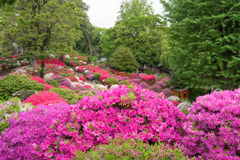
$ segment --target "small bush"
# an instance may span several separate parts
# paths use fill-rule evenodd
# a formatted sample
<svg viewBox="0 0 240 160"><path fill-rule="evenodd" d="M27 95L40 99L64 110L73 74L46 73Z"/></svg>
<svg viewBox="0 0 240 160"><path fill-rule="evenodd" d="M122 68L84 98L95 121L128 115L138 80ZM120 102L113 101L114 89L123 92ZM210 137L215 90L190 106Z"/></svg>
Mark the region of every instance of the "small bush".
<svg viewBox="0 0 240 160"><path fill-rule="evenodd" d="M126 71L131 72L135 70L140 65L137 62L135 57L130 49L122 46L118 46L120 47L117 47L110 60L110 64L112 68L113 67L120 70L121 71Z"/></svg>
<svg viewBox="0 0 240 160"><path fill-rule="evenodd" d="M161 87L157 85L154 85L150 87L150 91L151 90L155 92L159 93L163 90L162 89Z"/></svg>
<svg viewBox="0 0 240 160"><path fill-rule="evenodd" d="M11 98L13 93L14 93L20 90L28 90L39 91L43 91L45 86L42 84L32 80L28 77L19 75L7 75L6 77L0 80L0 100L7 100Z"/></svg>
<svg viewBox="0 0 240 160"><path fill-rule="evenodd" d="M147 89L149 86L146 82L142 82L138 85L143 89Z"/></svg>
<svg viewBox="0 0 240 160"><path fill-rule="evenodd" d="M118 78L111 77L109 78L107 78L105 84L107 85L114 84L118 84L120 82L116 79Z"/></svg>
<svg viewBox="0 0 240 160"><path fill-rule="evenodd" d="M77 93L74 91L69 89L59 88L55 88L49 91L52 92L59 94L60 96L61 97L66 100L67 103L70 104L77 104L75 103L81 99L83 98L81 97L79 97Z"/></svg>
<svg viewBox="0 0 240 160"><path fill-rule="evenodd" d="M101 73L94 73L95 80L99 80L102 75Z"/></svg>
<svg viewBox="0 0 240 160"><path fill-rule="evenodd" d="M56 93L51 92L47 91L42 91L44 92L39 92L33 95L32 95L25 100L24 103L33 103L31 104L35 106L42 105L46 105L60 103L65 103L67 102Z"/></svg>
<svg viewBox="0 0 240 160"><path fill-rule="evenodd" d="M160 159L165 160L169 159L182 160L186 160L189 159L182 154L184 154L180 148L176 149L171 149L170 147L166 146L162 143L156 143L155 145L151 145L144 143L141 141L136 141L128 139L129 140L124 140L118 139L120 140L112 139L108 145L104 144L105 145L99 145L93 149L86 153L87 152L77 152L76 155L76 160L97 159L111 160L134 159L148 160L149 159Z"/></svg>
<svg viewBox="0 0 240 160"><path fill-rule="evenodd" d="M130 85L130 82L127 80L123 80L125 81L122 81L118 84L122 85L123 84Z"/></svg>
<svg viewBox="0 0 240 160"><path fill-rule="evenodd" d="M173 92L169 89L163 89L162 91L164 94L166 98L167 98L173 95Z"/></svg>

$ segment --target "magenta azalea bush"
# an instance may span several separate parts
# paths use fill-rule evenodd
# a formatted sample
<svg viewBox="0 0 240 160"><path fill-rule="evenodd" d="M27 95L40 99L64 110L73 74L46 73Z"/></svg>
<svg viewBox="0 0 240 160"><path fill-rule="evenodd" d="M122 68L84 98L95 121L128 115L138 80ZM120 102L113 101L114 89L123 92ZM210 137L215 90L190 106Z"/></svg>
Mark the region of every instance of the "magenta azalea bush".
<svg viewBox="0 0 240 160"><path fill-rule="evenodd" d="M161 81L157 81L156 84L158 85L163 89L167 86Z"/></svg>
<svg viewBox="0 0 240 160"><path fill-rule="evenodd" d="M45 137L46 139L47 130L53 122L51 121L61 118L63 114L68 114L71 107L67 104L57 104L53 105L46 106L42 105L34 109L27 112L23 112L17 116L13 117L9 120L10 126L9 128L2 132L2 136L0 138L0 160L6 160L13 159L11 160L26 159L30 159L28 160L36 159L36 153L35 155L37 145L44 141Z"/></svg>
<svg viewBox="0 0 240 160"><path fill-rule="evenodd" d="M139 88L140 86L142 89L146 89L150 86L145 82L142 82L139 84Z"/></svg>
<svg viewBox="0 0 240 160"><path fill-rule="evenodd" d="M191 156L196 156L200 157L204 159L239 159L240 153L240 89L233 91L225 91L215 92L209 95L198 97L191 107L190 112L188 116L188 120L185 125L185 129L187 136L183 140L183 149L185 153Z"/></svg>
<svg viewBox="0 0 240 160"><path fill-rule="evenodd" d="M173 96L173 92L169 89L165 88L167 89L163 89L162 91L167 99L169 97L172 96Z"/></svg>
<svg viewBox="0 0 240 160"><path fill-rule="evenodd" d="M171 145L175 144L179 145L184 135L182 131L183 124L187 117L181 112L173 104L156 93L149 90L143 90L139 87L135 87L131 90L125 86L119 86L118 88L107 91L103 91L96 96L83 98L71 111L64 115L58 120L54 122L51 128L47 129L47 135L44 141L38 147L37 159L47 159L51 158L62 159L67 159L75 157L75 151L87 151L94 146L101 144L108 144L109 140L121 137L124 140L129 139L138 139L145 142L154 143L161 141Z"/></svg>
<svg viewBox="0 0 240 160"><path fill-rule="evenodd" d="M154 85L150 87L150 91L151 90L155 92L159 93L163 90L162 89L161 87L157 85Z"/></svg>

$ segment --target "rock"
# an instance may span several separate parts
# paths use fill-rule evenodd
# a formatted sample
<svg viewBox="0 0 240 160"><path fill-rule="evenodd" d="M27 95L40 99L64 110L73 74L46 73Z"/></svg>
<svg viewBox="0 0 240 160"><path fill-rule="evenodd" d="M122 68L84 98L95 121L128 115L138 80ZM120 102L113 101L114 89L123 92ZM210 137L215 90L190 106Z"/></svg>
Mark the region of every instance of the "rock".
<svg viewBox="0 0 240 160"><path fill-rule="evenodd" d="M21 91L16 91L18 92L13 93L13 97L20 97L22 101L23 101L29 97L30 96L38 92L30 90L19 90Z"/></svg>

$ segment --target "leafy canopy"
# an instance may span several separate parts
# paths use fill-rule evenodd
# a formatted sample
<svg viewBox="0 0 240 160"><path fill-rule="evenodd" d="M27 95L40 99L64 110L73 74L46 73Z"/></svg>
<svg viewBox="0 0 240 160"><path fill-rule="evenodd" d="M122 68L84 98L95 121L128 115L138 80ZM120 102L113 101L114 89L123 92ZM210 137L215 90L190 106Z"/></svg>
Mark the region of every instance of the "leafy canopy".
<svg viewBox="0 0 240 160"><path fill-rule="evenodd" d="M166 13L165 18L171 23L171 27L169 31L169 44L171 48L169 52L169 63L175 74L178 79L179 84L192 88L193 87L205 87L227 89L231 89L240 87L240 56L239 52L240 48L240 11L240 2L236 0L232 1L228 0L213 0L209 1L201 0L196 1L182 0L161 0L165 8Z"/></svg>

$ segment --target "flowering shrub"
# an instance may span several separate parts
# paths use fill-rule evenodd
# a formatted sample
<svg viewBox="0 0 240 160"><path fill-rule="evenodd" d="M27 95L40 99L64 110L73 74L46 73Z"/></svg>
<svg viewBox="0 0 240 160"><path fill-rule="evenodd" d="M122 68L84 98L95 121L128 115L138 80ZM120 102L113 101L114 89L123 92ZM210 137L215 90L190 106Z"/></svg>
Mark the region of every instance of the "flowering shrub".
<svg viewBox="0 0 240 160"><path fill-rule="evenodd" d="M72 76L68 76L67 78L71 80L73 82L78 82L78 79L77 78Z"/></svg>
<svg viewBox="0 0 240 160"><path fill-rule="evenodd" d="M147 89L149 86L146 82L142 82L138 85L143 89Z"/></svg>
<svg viewBox="0 0 240 160"><path fill-rule="evenodd" d="M44 90L47 91L54 88L54 86L47 84L45 84Z"/></svg>
<svg viewBox="0 0 240 160"><path fill-rule="evenodd" d="M139 77L143 78L145 80L150 81L154 81L155 80L155 76L153 75L139 75Z"/></svg>
<svg viewBox="0 0 240 160"><path fill-rule="evenodd" d="M45 64L54 64L60 66L66 66L66 64L56 59L54 59L46 58L45 60ZM41 64L41 60L39 58L37 61L37 64Z"/></svg>
<svg viewBox="0 0 240 160"><path fill-rule="evenodd" d="M82 67L78 67L77 72L81 72L80 73L84 71L84 69Z"/></svg>
<svg viewBox="0 0 240 160"><path fill-rule="evenodd" d="M133 73L130 75L137 76L137 74L135 73Z"/></svg>
<svg viewBox="0 0 240 160"><path fill-rule="evenodd" d="M107 79L109 75L102 75L99 80L100 81L106 80Z"/></svg>
<svg viewBox="0 0 240 160"><path fill-rule="evenodd" d="M66 86L61 86L58 88L69 89L71 89Z"/></svg>
<svg viewBox="0 0 240 160"><path fill-rule="evenodd" d="M178 145L182 138L183 134L181 130L183 123L186 119L186 116L177 109L173 104L156 93L148 90L143 90L139 87L134 87L133 89L129 89L123 86L119 86L118 88L109 90L109 91L104 90L96 96L83 98L70 113L64 115L56 122L52 126L48 131L47 137L45 138L44 142L39 145L38 159L46 159L50 157L58 159L69 159L75 157L74 152L77 150L86 151L98 144L108 144L108 139L119 138L121 136L123 140L129 139L138 139L142 141L152 143L157 142L160 140L172 145L174 144Z"/></svg>
<svg viewBox="0 0 240 160"><path fill-rule="evenodd" d="M95 78L93 74L88 74L87 76L89 80L94 80Z"/></svg>
<svg viewBox="0 0 240 160"><path fill-rule="evenodd" d="M91 89L93 88L89 85L84 85L83 87L87 89Z"/></svg>
<svg viewBox="0 0 240 160"><path fill-rule="evenodd" d="M98 145L97 147L93 148L88 152L76 152L77 158L75 159L79 160L86 159L107 159L111 160L120 159L128 159L153 160L165 159L186 160L189 158L185 157L181 149L172 149L169 147L161 143L155 144L157 145L152 145L146 144L140 141L126 140L124 141L120 139L118 140L114 139L113 138L108 145Z"/></svg>
<svg viewBox="0 0 240 160"><path fill-rule="evenodd" d="M46 82L41 78L36 76L33 76L29 78L31 79L38 82L42 84L46 84Z"/></svg>
<svg viewBox="0 0 240 160"><path fill-rule="evenodd" d="M179 102L177 101L170 101L175 105L173 106L178 106Z"/></svg>
<svg viewBox="0 0 240 160"><path fill-rule="evenodd" d="M191 103L187 102L183 102L181 103L177 105L179 106L176 106L180 109L178 110L185 110L191 107Z"/></svg>
<svg viewBox="0 0 240 160"><path fill-rule="evenodd" d="M131 85L135 86L139 86L138 85L137 83L131 83Z"/></svg>
<svg viewBox="0 0 240 160"><path fill-rule="evenodd" d="M239 148L240 140L240 125L240 89L233 91L225 91L215 92L209 95L198 97L191 107L190 112L188 116L188 120L185 125L185 129L187 136L183 140L183 149L185 153L191 156L195 156L200 157L204 159L239 159L240 154L240 146Z"/></svg>
<svg viewBox="0 0 240 160"><path fill-rule="evenodd" d="M164 94L166 98L167 98L173 95L173 92L169 89L163 89L162 91Z"/></svg>
<svg viewBox="0 0 240 160"><path fill-rule="evenodd" d="M151 86L150 90L154 91L155 92L159 93L163 90L162 89L161 87L157 85L152 85L154 86Z"/></svg>
<svg viewBox="0 0 240 160"><path fill-rule="evenodd" d="M158 85L163 89L167 86L161 81L157 81L156 84Z"/></svg>
<svg viewBox="0 0 240 160"><path fill-rule="evenodd" d="M68 104L57 104L53 105L46 106L42 105L28 112L23 112L17 116L17 118L12 117L9 121L10 125L8 129L2 132L2 136L0 138L0 159L2 160L13 159L11 160L24 159L35 159L35 148L46 138L47 130L50 126L54 120L61 118L62 114L67 114L71 109Z"/></svg>
<svg viewBox="0 0 240 160"><path fill-rule="evenodd" d="M169 99L167 100L172 101L180 101L180 98L176 96L171 96L167 98Z"/></svg>
<svg viewBox="0 0 240 160"><path fill-rule="evenodd" d="M86 82L86 78L84 77L79 77L79 78L81 81Z"/></svg>
<svg viewBox="0 0 240 160"><path fill-rule="evenodd" d="M133 83L140 84L141 82L142 81L138 78L134 78L136 79L132 79L131 82Z"/></svg>
<svg viewBox="0 0 240 160"><path fill-rule="evenodd" d="M39 92L36 94L32 95L25 100L24 103L32 103L32 105L37 106L41 104L45 105L58 103L62 103L62 102L66 103L67 102L56 93L51 92L47 91L42 91L44 92Z"/></svg>

